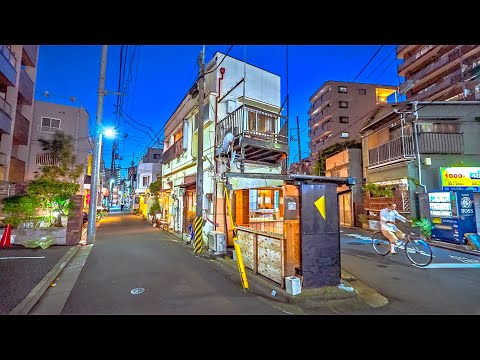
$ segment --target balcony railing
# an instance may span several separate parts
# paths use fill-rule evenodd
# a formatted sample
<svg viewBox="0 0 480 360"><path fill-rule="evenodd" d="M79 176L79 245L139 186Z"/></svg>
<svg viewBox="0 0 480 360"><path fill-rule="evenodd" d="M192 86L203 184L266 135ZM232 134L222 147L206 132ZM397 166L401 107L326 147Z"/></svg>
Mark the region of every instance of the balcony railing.
<svg viewBox="0 0 480 360"><path fill-rule="evenodd" d="M10 104L4 99L0 97L0 110L1 110L10 118L12 117L11 112L12 112L12 108Z"/></svg>
<svg viewBox="0 0 480 360"><path fill-rule="evenodd" d="M28 119L18 112L17 112L14 126L13 143L15 145L28 145L29 131L30 127L30 123Z"/></svg>
<svg viewBox="0 0 480 360"><path fill-rule="evenodd" d="M226 134L230 132L236 137L241 135L249 138L276 143L288 144L288 140L287 135L284 130L284 126L287 118L279 114L252 107L243 105L222 119L217 126L217 136L216 143L221 145Z"/></svg>
<svg viewBox="0 0 480 360"><path fill-rule="evenodd" d="M26 65L34 67L36 66L37 58L37 51L38 45L23 45L22 62Z"/></svg>
<svg viewBox="0 0 480 360"><path fill-rule="evenodd" d="M57 165L59 164L58 160L53 154L49 153L39 153L41 154L36 154L36 165L46 166L50 166Z"/></svg>
<svg viewBox="0 0 480 360"><path fill-rule="evenodd" d="M16 66L16 61L17 61L14 55L9 46L5 45L0 45L0 53L9 61L13 68L17 67Z"/></svg>
<svg viewBox="0 0 480 360"><path fill-rule="evenodd" d="M182 138L178 140L164 152L163 151L162 159L163 163L167 163L179 155L180 155L183 150L183 138Z"/></svg>
<svg viewBox="0 0 480 360"><path fill-rule="evenodd" d="M380 166L409 159L415 158L414 148L413 143L413 138L410 136L404 136L389 141L381 145L368 150L369 154L369 168L379 167Z"/></svg>
<svg viewBox="0 0 480 360"><path fill-rule="evenodd" d="M441 49L436 46L438 45L426 45L420 49L414 54L410 57L406 59L403 63L399 65L398 70L399 75L401 76L405 76L405 73L412 64L417 63L419 64L426 60L430 55L434 53L431 51L437 47L437 51ZM426 54L430 54L429 56L425 56Z"/></svg>
<svg viewBox="0 0 480 360"><path fill-rule="evenodd" d="M32 105L33 98L34 84L32 80L25 70L22 67L20 75L19 87L18 92L19 90L19 95L21 95L22 101L22 103L25 103L29 105Z"/></svg>
<svg viewBox="0 0 480 360"><path fill-rule="evenodd" d="M433 96L447 89L452 86L458 85L462 78L461 72L462 71L458 70L436 83L431 85L428 87L408 98L409 101L426 100L424 101L432 100ZM453 94L448 93L449 97L453 96ZM435 98L435 100L442 100L441 98Z"/></svg>
<svg viewBox="0 0 480 360"><path fill-rule="evenodd" d="M464 141L462 133L419 133L419 149L420 153L431 154L463 154L464 150Z"/></svg>

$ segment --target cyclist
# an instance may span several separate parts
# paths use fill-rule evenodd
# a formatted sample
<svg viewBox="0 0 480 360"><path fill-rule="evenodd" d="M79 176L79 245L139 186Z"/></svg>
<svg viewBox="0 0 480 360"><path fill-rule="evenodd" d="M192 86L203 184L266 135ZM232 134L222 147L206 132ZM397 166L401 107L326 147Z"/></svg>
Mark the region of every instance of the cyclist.
<svg viewBox="0 0 480 360"><path fill-rule="evenodd" d="M395 219L399 219L403 222L407 222L412 223L412 221L407 219L401 215L396 211L396 203L390 202L387 207L380 211L380 217L381 231L385 237L389 240L391 248L390 251L391 254L396 254L395 248L394 246L396 241L400 239L403 240L406 235L396 227L395 223Z"/></svg>

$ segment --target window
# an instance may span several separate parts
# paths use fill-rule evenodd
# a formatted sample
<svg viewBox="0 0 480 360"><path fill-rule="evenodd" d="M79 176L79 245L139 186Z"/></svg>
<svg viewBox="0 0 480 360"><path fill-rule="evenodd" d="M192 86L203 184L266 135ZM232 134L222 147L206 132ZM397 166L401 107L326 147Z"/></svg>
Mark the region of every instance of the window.
<svg viewBox="0 0 480 360"><path fill-rule="evenodd" d="M332 171L331 176L334 177L341 177L341 173L340 170L336 170L338 171Z"/></svg>
<svg viewBox="0 0 480 360"><path fill-rule="evenodd" d="M339 122L342 123L349 123L349 117L345 116L340 116L339 118Z"/></svg>
<svg viewBox="0 0 480 360"><path fill-rule="evenodd" d="M58 130L60 130L60 124L61 120L59 119L47 117L42 117L41 120L40 131L47 132L54 132Z"/></svg>
<svg viewBox="0 0 480 360"><path fill-rule="evenodd" d="M349 138L349 132L342 132L340 136L342 138Z"/></svg>
<svg viewBox="0 0 480 360"><path fill-rule="evenodd" d="M154 154L153 157L155 159L160 159L160 154Z"/></svg>
<svg viewBox="0 0 480 360"><path fill-rule="evenodd" d="M348 102L346 101L339 101L339 107L342 108L348 108Z"/></svg>
<svg viewBox="0 0 480 360"><path fill-rule="evenodd" d="M358 89L359 96L360 95L366 95L366 89Z"/></svg>
<svg viewBox="0 0 480 360"><path fill-rule="evenodd" d="M183 136L183 129L181 130L174 135L174 142L176 142L180 140Z"/></svg>
<svg viewBox="0 0 480 360"><path fill-rule="evenodd" d="M144 187L148 187L150 183L150 176L143 176L142 179L142 186Z"/></svg>
<svg viewBox="0 0 480 360"><path fill-rule="evenodd" d="M431 124L422 124L418 125L419 127L419 131L423 133L460 133L460 124L446 123L433 123Z"/></svg>
<svg viewBox="0 0 480 360"><path fill-rule="evenodd" d="M338 88L338 92L341 93L347 93L347 87L345 86L339 86Z"/></svg>

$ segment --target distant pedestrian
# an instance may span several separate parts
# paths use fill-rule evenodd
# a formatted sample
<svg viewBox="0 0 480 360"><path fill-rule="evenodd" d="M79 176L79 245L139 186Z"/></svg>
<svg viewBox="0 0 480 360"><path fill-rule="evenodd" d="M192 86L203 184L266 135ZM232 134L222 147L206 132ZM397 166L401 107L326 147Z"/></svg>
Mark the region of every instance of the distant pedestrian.
<svg viewBox="0 0 480 360"><path fill-rule="evenodd" d="M121 209L122 212L124 208L124 203L121 203L121 207L120 205Z"/></svg>

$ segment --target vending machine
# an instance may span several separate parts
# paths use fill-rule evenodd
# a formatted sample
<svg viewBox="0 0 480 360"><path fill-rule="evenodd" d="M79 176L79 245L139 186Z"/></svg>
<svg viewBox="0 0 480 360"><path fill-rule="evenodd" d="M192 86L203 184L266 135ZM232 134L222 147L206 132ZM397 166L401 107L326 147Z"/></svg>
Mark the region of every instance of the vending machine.
<svg viewBox="0 0 480 360"><path fill-rule="evenodd" d="M434 227L432 230L432 239L443 241L459 244L465 244L464 233L476 233L477 231L475 216L474 200L472 191L443 191L441 192L432 192L428 194L430 215Z"/></svg>

